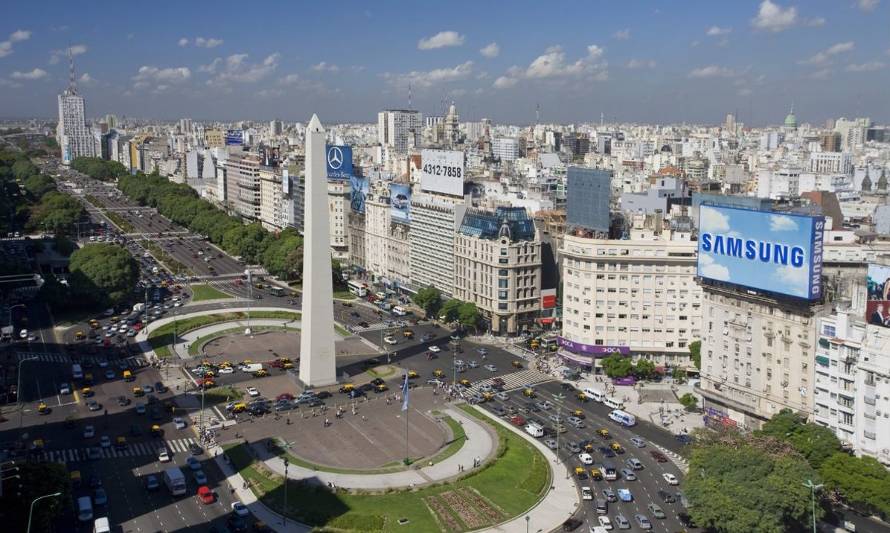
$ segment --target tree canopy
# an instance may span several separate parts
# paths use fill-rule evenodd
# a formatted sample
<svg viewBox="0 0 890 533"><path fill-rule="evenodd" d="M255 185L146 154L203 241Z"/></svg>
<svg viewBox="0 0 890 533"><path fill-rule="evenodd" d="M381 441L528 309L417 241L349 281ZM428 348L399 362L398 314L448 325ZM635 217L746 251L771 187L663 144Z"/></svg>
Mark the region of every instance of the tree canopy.
<svg viewBox="0 0 890 533"><path fill-rule="evenodd" d="M602 366L607 376L611 378L619 378L629 376L633 371L633 365L630 357L614 354L607 357L602 360Z"/></svg>
<svg viewBox="0 0 890 533"><path fill-rule="evenodd" d="M458 320L461 325L465 327L476 327L481 319L481 315L475 303L469 302L461 302L458 308Z"/></svg>
<svg viewBox="0 0 890 533"><path fill-rule="evenodd" d="M87 302L116 304L124 301L134 288L139 278L139 269L136 262L126 249L120 246L104 243L86 245L72 254L69 265L70 274L69 285L72 296Z"/></svg>
<svg viewBox="0 0 890 533"><path fill-rule="evenodd" d="M23 181L23 188L35 199L41 199L46 194L51 191L55 191L56 187L55 183L50 177L40 174L34 174Z"/></svg>
<svg viewBox="0 0 890 533"><path fill-rule="evenodd" d="M85 214L83 206L78 200L67 195L54 191L44 194L40 202L31 209L31 215L27 226L34 230L42 230L58 234L70 234L75 230L75 226Z"/></svg>
<svg viewBox="0 0 890 533"><path fill-rule="evenodd" d="M647 359L641 359L634 364L633 374L639 379L649 379L655 376L656 372L656 367L655 363Z"/></svg>
<svg viewBox="0 0 890 533"><path fill-rule="evenodd" d="M840 443L833 431L828 428L815 424L807 424L804 416L795 413L788 409L783 409L764 424L759 433L789 442L793 447L807 459L814 468L819 469L824 461L840 450Z"/></svg>
<svg viewBox="0 0 890 533"><path fill-rule="evenodd" d="M808 480L819 484L818 475L803 457L789 445L770 437L742 435L732 431L721 433L701 433L692 454L684 488L691 505L688 512L699 526L727 533L781 533L797 529L811 521L811 492L803 484ZM822 509L816 506L817 518L821 516Z"/></svg>
<svg viewBox="0 0 890 533"><path fill-rule="evenodd" d="M415 304L423 309L427 316L435 316L441 307L442 305L441 291L433 286L423 288L419 289L412 299Z"/></svg>
<svg viewBox="0 0 890 533"><path fill-rule="evenodd" d="M692 342L688 344L689 353L695 367L700 370L701 368L701 341L697 340Z"/></svg>
<svg viewBox="0 0 890 533"><path fill-rule="evenodd" d="M843 500L854 508L867 513L875 513L885 518L890 515L890 472L873 457L854 457L846 453L840 452L834 454L823 462L820 472L828 490L841 492Z"/></svg>
<svg viewBox="0 0 890 533"><path fill-rule="evenodd" d="M71 164L72 168L78 171L88 175L95 179L106 181L110 181L122 176L130 174L127 169L123 164L116 161L107 161L97 157L78 157L73 160Z"/></svg>
<svg viewBox="0 0 890 533"><path fill-rule="evenodd" d="M460 311L461 301L454 299L445 301L440 310L440 317L444 316L444 322L453 322L458 320Z"/></svg>
<svg viewBox="0 0 890 533"><path fill-rule="evenodd" d="M286 281L299 279L302 274L302 253L303 239L295 229L288 228L276 237L271 237L262 256L261 261L270 273Z"/></svg>

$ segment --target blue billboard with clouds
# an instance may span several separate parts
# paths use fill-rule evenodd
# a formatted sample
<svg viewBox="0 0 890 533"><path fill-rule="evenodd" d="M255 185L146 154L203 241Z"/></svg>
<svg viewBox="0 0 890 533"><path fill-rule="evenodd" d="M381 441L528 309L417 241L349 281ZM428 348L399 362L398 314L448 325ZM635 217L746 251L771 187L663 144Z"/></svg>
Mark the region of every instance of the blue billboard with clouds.
<svg viewBox="0 0 890 533"><path fill-rule="evenodd" d="M411 190L409 185L405 184L391 183L390 188L391 221L397 223L402 223L406 224L410 223L410 212Z"/></svg>
<svg viewBox="0 0 890 533"><path fill-rule="evenodd" d="M700 209L698 251L698 276L704 279L733 284L747 288L809 300L819 299L822 295L822 268L824 217L750 210L703 204Z"/></svg>

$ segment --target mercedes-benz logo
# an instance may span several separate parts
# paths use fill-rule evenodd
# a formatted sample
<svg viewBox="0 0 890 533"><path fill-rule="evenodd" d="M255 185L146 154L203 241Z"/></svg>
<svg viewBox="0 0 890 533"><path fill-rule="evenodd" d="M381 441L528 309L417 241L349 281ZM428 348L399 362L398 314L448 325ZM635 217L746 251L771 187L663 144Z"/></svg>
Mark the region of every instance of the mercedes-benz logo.
<svg viewBox="0 0 890 533"><path fill-rule="evenodd" d="M342 148L334 146L329 149L327 155L327 162L329 167L334 170L338 170L342 167L343 163L343 157Z"/></svg>

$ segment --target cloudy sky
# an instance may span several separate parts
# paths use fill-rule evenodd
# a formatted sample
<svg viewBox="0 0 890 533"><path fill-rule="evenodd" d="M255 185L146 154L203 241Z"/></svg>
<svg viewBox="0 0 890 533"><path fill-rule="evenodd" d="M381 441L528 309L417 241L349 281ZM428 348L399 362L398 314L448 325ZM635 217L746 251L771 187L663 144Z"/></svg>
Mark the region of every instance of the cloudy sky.
<svg viewBox="0 0 890 533"><path fill-rule="evenodd" d="M600 119L645 122L721 122L727 112L737 111L742 121L757 125L781 122L793 101L799 120L819 123L836 116L870 116L877 121L890 122L886 91L890 78L890 0L778 0L715 2L710 0L609 2L605 1L421 2L409 1L359 2L204 2L77 2L50 0L39 2L13 2L4 8L0 34L0 117L54 116L56 95L67 83L66 47L74 51L78 81L90 117L107 113L152 118L305 120L314 111L326 121L374 121L379 108L407 106L410 84L415 107L427 114L442 114L444 102L455 100L462 117L524 124L533 121L537 104L545 121L578 122Z"/></svg>

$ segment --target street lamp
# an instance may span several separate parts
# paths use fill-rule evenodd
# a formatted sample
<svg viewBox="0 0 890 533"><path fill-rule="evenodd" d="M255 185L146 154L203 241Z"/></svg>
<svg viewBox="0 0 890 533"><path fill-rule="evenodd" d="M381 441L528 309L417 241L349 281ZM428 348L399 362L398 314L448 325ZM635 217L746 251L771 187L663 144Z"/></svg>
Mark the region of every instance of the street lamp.
<svg viewBox="0 0 890 533"><path fill-rule="evenodd" d="M823 488L824 484L813 484L812 480L808 479L803 485L804 487L812 489L811 490L812 520L812 527L813 533L817 532L816 520L815 509L815 491Z"/></svg>
<svg viewBox="0 0 890 533"><path fill-rule="evenodd" d="M61 492L56 492L56 493L44 495L39 497L35 499L31 502L28 520L27 529L27 533L30 533L34 506L36 502L43 499L61 496Z"/></svg>
<svg viewBox="0 0 890 533"><path fill-rule="evenodd" d="M561 412L562 412L563 402L565 398L565 394L559 393L553 396L554 400L556 400L557 408L557 418L560 422L557 422L556 433L556 442L557 446L555 452L556 457L555 462L559 464L559 436L560 434L559 427L562 423Z"/></svg>
<svg viewBox="0 0 890 533"><path fill-rule="evenodd" d="M526 526L526 533L529 533L529 530L530 516L528 515L525 516Z"/></svg>
<svg viewBox="0 0 890 533"><path fill-rule="evenodd" d="M22 401L21 374L21 366L23 363L37 360L36 356L20 360L17 365L17 380L16 399L19 406L20 418L20 422L19 427L21 430L23 423L23 418L24 404Z"/></svg>
<svg viewBox="0 0 890 533"><path fill-rule="evenodd" d="M285 473L284 478L284 508L282 513L283 523L286 527L286 514L288 510L288 497L287 493L288 483L288 473L289 461L285 456L284 460L284 469Z"/></svg>

